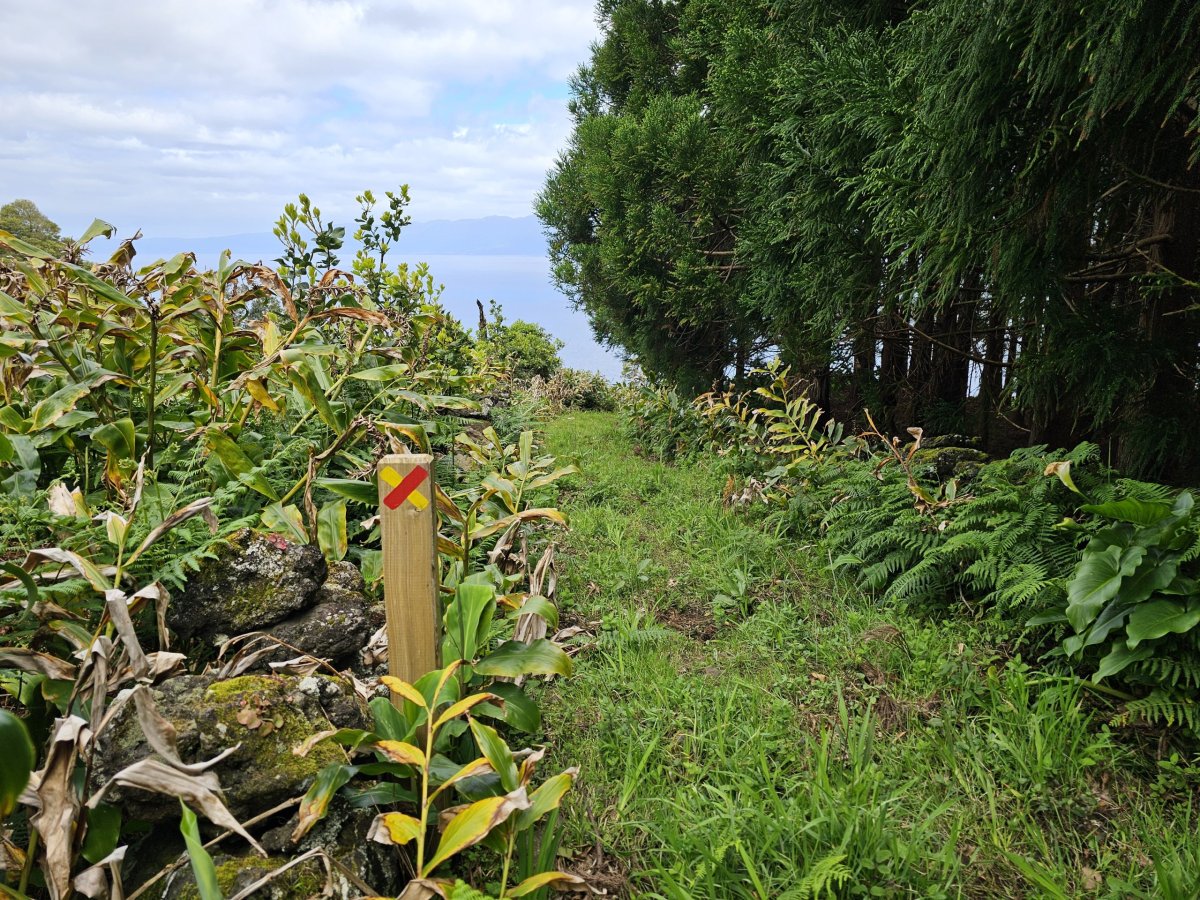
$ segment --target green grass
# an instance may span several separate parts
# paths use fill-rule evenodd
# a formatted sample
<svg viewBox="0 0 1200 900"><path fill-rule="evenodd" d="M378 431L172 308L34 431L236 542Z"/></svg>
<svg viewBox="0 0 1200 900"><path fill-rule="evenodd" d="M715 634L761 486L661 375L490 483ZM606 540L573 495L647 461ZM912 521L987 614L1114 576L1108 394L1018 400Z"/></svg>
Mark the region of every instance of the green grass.
<svg viewBox="0 0 1200 900"><path fill-rule="evenodd" d="M560 556L559 598L566 620L586 629L574 679L553 683L542 700L554 765L580 765L581 778L566 808L564 847L573 848L575 869L607 874L616 893L648 898L963 897L1200 897L1195 768L1156 769L1152 756L1125 734L1109 733L1100 702L1080 685L1041 674L965 617L934 621L882 606L826 575L827 561L817 539L771 534L761 511L730 512L720 506L723 477L715 466L670 466L634 455L614 414L571 414L547 424L549 451L581 466L559 498L572 523Z"/></svg>

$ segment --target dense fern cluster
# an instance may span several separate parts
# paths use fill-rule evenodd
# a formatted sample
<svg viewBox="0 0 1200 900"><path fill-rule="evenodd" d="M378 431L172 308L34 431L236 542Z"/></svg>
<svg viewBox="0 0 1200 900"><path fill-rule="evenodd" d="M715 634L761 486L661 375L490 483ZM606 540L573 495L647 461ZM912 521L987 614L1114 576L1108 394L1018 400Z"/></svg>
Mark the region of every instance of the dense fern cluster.
<svg viewBox="0 0 1200 900"><path fill-rule="evenodd" d="M1100 463L1097 446L1085 443L1068 452L1037 447L1020 449L1009 457L982 465L969 481L956 485L955 498L931 513L918 511L904 472L893 466L879 469L877 458L847 458L824 464L798 494L793 506L797 512L823 510L820 522L837 568L853 570L857 583L888 600L938 607L959 603L972 612L990 608L1020 625L1033 613L1057 604L1063 597L1064 585L1078 559L1082 540L1095 527L1076 512L1082 500L1057 478L1044 474L1049 463L1067 461L1080 489L1097 501L1128 497L1159 499L1168 493L1162 486L1118 478ZM934 480L934 462L915 468L917 478Z"/></svg>

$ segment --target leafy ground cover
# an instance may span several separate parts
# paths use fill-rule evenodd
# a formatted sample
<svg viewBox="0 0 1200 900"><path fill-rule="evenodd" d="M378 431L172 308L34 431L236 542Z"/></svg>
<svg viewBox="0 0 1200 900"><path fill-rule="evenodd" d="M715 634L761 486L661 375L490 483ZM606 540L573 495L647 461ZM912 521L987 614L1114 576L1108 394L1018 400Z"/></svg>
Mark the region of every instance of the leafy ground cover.
<svg viewBox="0 0 1200 900"><path fill-rule="evenodd" d="M636 897L1195 897L1200 890L1195 768L1146 746L1142 730L1110 727L1104 699L1077 679L1046 674L1021 658L1031 651L985 623L957 614L935 616L876 601L828 573L832 559L820 542L773 534L757 507L735 512L722 507L723 472L709 462L666 464L635 456L611 413L573 413L548 423L547 450L583 471L565 482L559 501L573 523L562 550L559 595L565 622L582 628L575 678L548 688L542 707L554 763L579 765L581 774L564 821L571 868Z"/></svg>

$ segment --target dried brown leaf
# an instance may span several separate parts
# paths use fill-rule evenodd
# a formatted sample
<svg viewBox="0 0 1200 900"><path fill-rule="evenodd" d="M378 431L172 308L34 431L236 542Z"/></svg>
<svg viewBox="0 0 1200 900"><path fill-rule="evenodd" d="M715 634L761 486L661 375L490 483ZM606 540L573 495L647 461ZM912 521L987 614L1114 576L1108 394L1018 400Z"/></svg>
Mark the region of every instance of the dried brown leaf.
<svg viewBox="0 0 1200 900"><path fill-rule="evenodd" d="M42 837L45 863L43 869L52 900L67 900L71 893L71 862L80 805L73 781L78 754L91 742L91 732L86 721L78 716L57 719L45 766L38 774L36 793L40 809L29 821Z"/></svg>
<svg viewBox="0 0 1200 900"><path fill-rule="evenodd" d="M179 770L156 758L148 757L132 764L119 772L87 802L90 809L100 803L111 786L118 785L176 797L201 812L217 826L233 831L249 843L263 857L267 856L265 851L228 810L220 798L220 784L216 774L209 772L193 775Z"/></svg>
<svg viewBox="0 0 1200 900"><path fill-rule="evenodd" d="M137 636L129 610L129 602L124 592L117 589L105 590L105 606L106 612L125 648L134 678L144 678L149 670L149 666Z"/></svg>
<svg viewBox="0 0 1200 900"><path fill-rule="evenodd" d="M77 667L54 656L22 648L0 649L0 668L12 668L44 675L49 678L60 680L75 680L77 673Z"/></svg>

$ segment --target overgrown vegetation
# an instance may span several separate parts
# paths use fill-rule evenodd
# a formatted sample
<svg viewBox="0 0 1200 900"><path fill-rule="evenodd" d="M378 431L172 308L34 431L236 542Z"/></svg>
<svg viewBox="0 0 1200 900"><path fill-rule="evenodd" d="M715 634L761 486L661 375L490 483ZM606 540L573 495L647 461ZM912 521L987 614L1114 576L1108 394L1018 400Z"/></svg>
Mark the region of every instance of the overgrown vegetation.
<svg viewBox="0 0 1200 900"><path fill-rule="evenodd" d="M584 475L569 480L561 501L573 524L565 541L560 599L566 619L581 629L576 677L551 687L545 709L555 754L585 774L567 802L564 846L576 848L570 869L611 890L646 897L1191 897L1200 887L1192 838L1197 825L1195 744L1123 723L1121 700L1038 658L1039 648L1013 639L1036 600L1013 609L991 600L990 614L955 590L924 600L883 602L855 584L853 565L830 571L831 552L802 516L793 530L788 500L746 502L726 491L730 462L711 452L672 464L631 454L615 417L574 412L551 423L549 449L577 462ZM1018 458L1010 477L1044 490L1054 504L1084 503L1059 480ZM1078 488L1091 490L1097 467L1086 450L1071 469ZM741 607L721 616L734 572L745 576ZM896 470L876 487L901 493L909 510L917 499ZM868 478L879 458L854 464Z"/></svg>
<svg viewBox="0 0 1200 900"><path fill-rule="evenodd" d="M374 699L375 731L328 736L373 760L326 765L301 803L296 840L322 818L339 789L381 807L378 839L416 848L408 897L453 893L442 863L480 841L500 852L493 889L500 896L543 896L554 875L553 832L539 826L571 783L571 772L534 783L538 752L512 756L505 738L537 731L541 717L521 681L569 673L571 661L546 631L554 621L551 532L565 520L549 502L553 483L572 471L537 453L528 415L510 415L511 441L487 426L464 430L482 408L528 389L513 372L536 366L534 351L519 343L498 347L447 315L427 267L391 266L389 254L407 223L407 188L380 201L364 191L350 270L339 269L344 232L305 196L288 206L275 228L284 250L276 268L222 258L214 270L199 269L189 254L136 267L136 235L101 263L85 259L93 240L113 230L99 220L77 240L53 246L0 231L0 517L0 603L4 614L0 672L6 707L0 725L6 734L0 809L15 832L4 833L4 888L11 894L57 898L120 889L120 858L140 831L104 800L112 784L173 794L185 802L181 824L203 900L219 896L218 880L191 809L262 850L221 801L215 760L180 760L171 725L157 713L149 685L211 663L224 672L244 672L262 652L239 636L219 648L171 645L165 614L174 593L238 531L250 527L321 548L328 561L353 560L372 584L381 574L375 461L381 452L435 451L450 465L437 486L447 633L442 670L413 685L390 684L402 708ZM132 702L153 753L96 790L86 779L112 710ZM432 803L454 794L467 801L437 839ZM328 663L302 656L271 671L313 672ZM9 737L29 733L37 757L8 752ZM364 700L376 687L344 673Z"/></svg>
<svg viewBox="0 0 1200 900"><path fill-rule="evenodd" d="M921 429L911 429L907 443L872 430L850 439L805 398L803 386L777 366L755 374L769 383L744 393L704 394L688 405L669 389L645 387L631 396L631 438L656 453L704 452L722 457L729 476L724 495L737 506L762 501L772 507L771 523L801 537L818 533L831 570L845 573L860 587L894 606L990 621L1002 632L1021 640L1052 671L1070 671L1119 688L1118 720L1139 719L1182 728L1197 739L1200 597L1190 577L1199 548L1190 493L1120 477L1101 462L1098 447L1084 443L1071 451L1025 448L997 461L969 447L926 446Z"/></svg>

